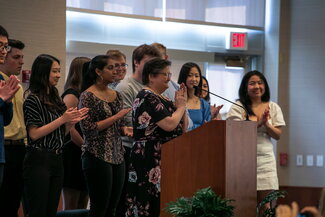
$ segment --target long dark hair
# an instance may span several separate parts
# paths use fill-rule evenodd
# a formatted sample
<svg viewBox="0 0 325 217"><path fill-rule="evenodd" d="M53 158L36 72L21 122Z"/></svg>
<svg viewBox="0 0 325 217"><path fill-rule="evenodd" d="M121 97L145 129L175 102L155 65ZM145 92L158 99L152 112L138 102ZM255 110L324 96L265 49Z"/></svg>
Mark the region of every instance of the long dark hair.
<svg viewBox="0 0 325 217"><path fill-rule="evenodd" d="M208 102L210 102L210 96L209 92L206 92L208 94L204 97L201 97L204 99ZM208 91L210 91L209 85L208 81L205 76L202 76L202 80L203 78L202 83L202 87L203 85L203 80L205 80L207 84L208 88ZM202 90L202 93L201 94L206 91Z"/></svg>
<svg viewBox="0 0 325 217"><path fill-rule="evenodd" d="M195 63L193 62L186 62L182 67L179 74L178 80L178 84L184 83L185 85L186 83L187 78L189 75L190 71L193 67L197 68L198 71L200 75L200 81L198 85L198 88L195 89L195 95L199 97L200 97L202 85L202 75L200 67Z"/></svg>
<svg viewBox="0 0 325 217"><path fill-rule="evenodd" d="M254 76L254 75L259 77L264 83L265 88L265 92L261 98L262 102L269 102L270 100L270 90L266 79L264 75L260 72L256 70L252 71L250 71L245 74L241 82L239 90L239 99L240 101L247 110L249 116L250 115L255 115L251 107L252 103L250 98L248 95L248 82L251 77Z"/></svg>
<svg viewBox="0 0 325 217"><path fill-rule="evenodd" d="M88 63L85 63L83 69L83 81L81 91L83 91L87 89L94 84L95 84L98 77L98 73L97 75L96 70L97 69L103 70L104 68L108 63L108 59L110 59L110 56L106 55L98 55L93 58L88 65Z"/></svg>
<svg viewBox="0 0 325 217"><path fill-rule="evenodd" d="M81 91L82 80L83 76L82 75L83 67L84 63L89 62L91 59L87 57L77 57L73 59L70 65L69 71L66 82L64 88L64 90L71 88L79 92Z"/></svg>
<svg viewBox="0 0 325 217"><path fill-rule="evenodd" d="M60 61L56 57L46 54L40 54L34 61L32 66L29 86L25 93L30 93L38 96L41 102L46 105L49 111L63 113L66 109L66 107L59 95L58 91L56 87L52 85L50 85L49 78L51 72L52 64L57 61L60 65Z"/></svg>

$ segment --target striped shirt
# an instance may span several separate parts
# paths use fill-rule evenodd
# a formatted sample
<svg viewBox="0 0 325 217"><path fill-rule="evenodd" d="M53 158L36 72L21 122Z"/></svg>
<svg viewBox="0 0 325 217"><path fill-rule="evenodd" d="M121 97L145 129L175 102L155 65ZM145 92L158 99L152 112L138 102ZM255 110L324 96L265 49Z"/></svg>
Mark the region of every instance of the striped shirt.
<svg viewBox="0 0 325 217"><path fill-rule="evenodd" d="M62 116L62 113L56 112L54 113L49 111L46 106L40 100L38 96L31 94L27 98L24 103L24 115L25 119L26 129L30 126L40 127L50 123L51 122ZM45 136L33 141L30 137L27 130L28 146L36 148L43 148L55 150L62 148L64 144L65 132L65 126L64 124L49 134Z"/></svg>

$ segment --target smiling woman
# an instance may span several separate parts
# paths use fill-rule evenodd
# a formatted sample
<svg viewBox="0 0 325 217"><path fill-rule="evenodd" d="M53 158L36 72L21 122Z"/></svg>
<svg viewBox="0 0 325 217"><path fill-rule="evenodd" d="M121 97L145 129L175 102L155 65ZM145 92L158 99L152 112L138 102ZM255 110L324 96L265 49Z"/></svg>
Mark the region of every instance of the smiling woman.
<svg viewBox="0 0 325 217"><path fill-rule="evenodd" d="M63 169L62 150L64 143L64 137L75 124L87 116L88 108L78 110L74 107L67 110L63 102L59 96L58 91L55 87L60 77L60 63L58 59L50 55L42 54L37 57L33 63L29 86L25 94L29 93L24 103L24 114L28 138L27 150L23 165L23 170L25 197L28 212L27 215L31 217L42 216L55 217L56 213L63 181Z"/></svg>
<svg viewBox="0 0 325 217"><path fill-rule="evenodd" d="M59 80L61 75L60 74L60 66L58 62L54 61L52 65L51 70L49 77L49 79L50 85L55 86L56 86Z"/></svg>
<svg viewBox="0 0 325 217"><path fill-rule="evenodd" d="M258 204L270 191L279 189L275 157L273 151L273 145L271 141L271 138L278 140L281 136L282 128L285 124L281 108L275 103L270 100L270 90L266 79L262 73L258 71L251 71L246 73L241 82L239 90L239 100L237 103L244 106L249 115L249 119L258 123L257 134L257 200ZM234 120L245 120L246 112L241 108L236 105L232 106L227 115L227 119ZM266 205L270 207L270 204Z"/></svg>
<svg viewBox="0 0 325 217"><path fill-rule="evenodd" d="M188 62L183 65L180 71L178 82L179 84L184 83L186 86L188 91L187 106L189 112L189 116L193 122L193 127L190 129L192 130L198 127L211 120L211 114L210 107L209 103L205 100L199 97L201 93L202 83L202 74L200 69L197 64L192 62Z"/></svg>
<svg viewBox="0 0 325 217"><path fill-rule="evenodd" d="M109 84L115 81L116 71L115 65L118 63L111 55L100 55L92 58L84 80L87 84L82 86L87 89L80 95L79 107L88 107L90 111L88 117L81 121L81 127L84 137L84 142L82 145L82 167L85 177L90 199L90 207L89 216L103 217L106 216L115 216L115 210L119 200L123 185L125 171L124 154L121 137L123 135L128 136L132 136L132 129L125 127L123 118L131 109L123 109L123 101L120 93L108 87Z"/></svg>
<svg viewBox="0 0 325 217"><path fill-rule="evenodd" d="M153 58L144 65L142 76L142 80L145 87L138 94L133 104L133 110L132 117L133 121L134 137L135 141L131 151L127 188L127 196L126 200L127 208L126 216L131 216L138 217L145 216L158 217L160 210L160 182L161 178L160 167L160 153L162 144L182 134L187 128L187 116L185 111L187 92L184 84L180 86L180 90L175 93L176 97L175 104L167 98L161 95L168 87L168 83L170 79L170 61L157 58Z"/></svg>

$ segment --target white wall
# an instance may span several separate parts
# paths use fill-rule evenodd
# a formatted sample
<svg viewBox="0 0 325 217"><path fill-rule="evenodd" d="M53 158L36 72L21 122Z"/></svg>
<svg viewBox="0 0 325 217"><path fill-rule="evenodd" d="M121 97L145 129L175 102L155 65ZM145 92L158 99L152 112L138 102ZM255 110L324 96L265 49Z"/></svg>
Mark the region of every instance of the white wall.
<svg viewBox="0 0 325 217"><path fill-rule="evenodd" d="M0 24L5 27L9 34L9 37L23 41L26 46L24 50L25 56L24 58L25 62L23 69L30 69L34 60L38 55L43 53L50 54L58 58L61 62L61 66L62 78L65 77L66 43L66 0L57 0L53 1L49 0L44 0L40 1L34 0L27 1L11 0L9 1L1 0L0 9ZM65 79L61 79L58 86L58 90L62 91L64 82Z"/></svg>
<svg viewBox="0 0 325 217"><path fill-rule="evenodd" d="M279 90L278 94L280 102L286 118L287 126L283 137L278 145L279 152L289 152L289 163L288 167L279 167L280 184L292 186L304 186L325 187L325 167L306 167L306 155L310 154L314 156L314 164L316 154L325 156L325 114L324 110L325 106L324 94L325 74L325 45L324 40L325 30L324 26L325 14L325 2L322 0L307 1L303 0L293 0L289 1L282 1L281 24L280 66L279 81ZM304 154L304 166L298 168L295 164L297 154Z"/></svg>
<svg viewBox="0 0 325 217"><path fill-rule="evenodd" d="M128 75L131 75L132 71L132 56L133 50L137 47L133 46L115 45L107 44L103 44L83 42L68 41L67 46L67 63L66 67L67 72L70 64L73 59L78 56L84 56L92 58L97 55L104 54L110 49L117 49L125 54L128 66ZM168 49L169 60L172 62L171 71L173 73L172 78L177 83L179 72L181 68L184 63L192 61L197 63L203 71L205 62L214 62L214 53L201 52L193 51L185 51L170 49Z"/></svg>

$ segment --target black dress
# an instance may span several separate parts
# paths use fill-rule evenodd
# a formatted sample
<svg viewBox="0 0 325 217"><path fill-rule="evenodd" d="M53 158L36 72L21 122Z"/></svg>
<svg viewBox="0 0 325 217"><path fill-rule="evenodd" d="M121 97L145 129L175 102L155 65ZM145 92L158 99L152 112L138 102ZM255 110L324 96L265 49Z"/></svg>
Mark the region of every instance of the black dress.
<svg viewBox="0 0 325 217"><path fill-rule="evenodd" d="M81 191L85 191L87 190L84 176L82 169L81 160L81 154L82 152L80 147L71 141L71 138L69 133L65 138L65 144L63 150L64 175L64 180L63 187L71 188L77 190ZM80 95L81 94L77 91L71 88L68 88L62 95L62 100L66 95L71 94L75 96L79 99ZM76 129L79 133L82 136L81 128L78 122L75 126Z"/></svg>
<svg viewBox="0 0 325 217"><path fill-rule="evenodd" d="M160 171L161 151L161 145L166 142L182 134L182 127L180 123L173 131L169 132L165 131L158 126L157 122L171 115L176 109L172 102L155 94L149 90L143 89L138 94L133 104L133 126L135 142L131 151L129 173L129 177L127 185L127 199L126 197L127 209L126 216L148 216L152 217L159 216L160 208L160 183L161 175Z"/></svg>

